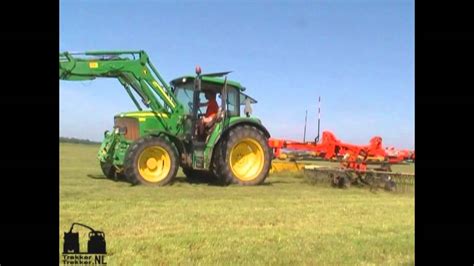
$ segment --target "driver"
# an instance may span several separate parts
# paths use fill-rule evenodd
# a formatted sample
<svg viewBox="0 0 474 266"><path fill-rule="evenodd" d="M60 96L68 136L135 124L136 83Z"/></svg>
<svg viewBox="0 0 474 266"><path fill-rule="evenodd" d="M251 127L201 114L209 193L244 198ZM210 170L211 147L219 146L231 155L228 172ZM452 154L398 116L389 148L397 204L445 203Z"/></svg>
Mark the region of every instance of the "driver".
<svg viewBox="0 0 474 266"><path fill-rule="evenodd" d="M218 111L218 107L219 109L216 99L216 93L210 91L206 91L205 94L205 98L209 101L206 103L202 103L202 106L207 106L206 112L204 117L203 120L204 123L208 123L211 122L215 115L216 116Z"/></svg>
<svg viewBox="0 0 474 266"><path fill-rule="evenodd" d="M204 132L204 128L209 126L214 120L214 119L217 115L218 111L218 105L216 99L216 93L211 91L206 91L205 94L205 98L209 101L205 103L201 103L200 106L201 107L207 106L206 112L199 124L199 132L202 133Z"/></svg>

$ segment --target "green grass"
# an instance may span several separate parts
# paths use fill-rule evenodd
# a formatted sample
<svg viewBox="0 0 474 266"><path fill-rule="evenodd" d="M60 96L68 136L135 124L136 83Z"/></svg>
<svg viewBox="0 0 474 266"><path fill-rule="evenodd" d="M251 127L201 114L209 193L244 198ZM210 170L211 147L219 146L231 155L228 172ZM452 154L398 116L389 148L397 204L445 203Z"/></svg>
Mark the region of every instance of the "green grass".
<svg viewBox="0 0 474 266"><path fill-rule="evenodd" d="M115 182L104 178L96 160L98 146L74 144L60 144L60 247L62 252L62 236L73 222L82 222L106 233L108 255L106 259L109 265L173 265L177 264L220 265L286 265L290 264L305 265L414 265L414 198L412 193L397 194L380 191L374 194L363 188L352 188L345 190L309 185L298 175L272 175L266 181L265 185L253 187L242 187L238 186L220 187L205 184L189 184L180 171L174 185L157 188L132 186L124 182ZM86 251L87 230L79 228L82 251Z"/></svg>

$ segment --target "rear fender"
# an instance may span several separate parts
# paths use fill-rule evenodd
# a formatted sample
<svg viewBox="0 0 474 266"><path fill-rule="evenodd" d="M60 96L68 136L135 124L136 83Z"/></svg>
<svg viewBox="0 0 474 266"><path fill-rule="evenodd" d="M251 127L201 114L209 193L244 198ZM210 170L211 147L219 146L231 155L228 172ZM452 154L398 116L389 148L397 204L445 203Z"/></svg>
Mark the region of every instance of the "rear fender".
<svg viewBox="0 0 474 266"><path fill-rule="evenodd" d="M221 137L228 133L231 130L238 126L248 125L251 126L255 127L264 133L264 135L268 138L272 137L271 136L268 130L260 123L259 123L252 119L240 119L234 122L231 122L230 126L227 127L217 138L215 142L216 144L220 141Z"/></svg>

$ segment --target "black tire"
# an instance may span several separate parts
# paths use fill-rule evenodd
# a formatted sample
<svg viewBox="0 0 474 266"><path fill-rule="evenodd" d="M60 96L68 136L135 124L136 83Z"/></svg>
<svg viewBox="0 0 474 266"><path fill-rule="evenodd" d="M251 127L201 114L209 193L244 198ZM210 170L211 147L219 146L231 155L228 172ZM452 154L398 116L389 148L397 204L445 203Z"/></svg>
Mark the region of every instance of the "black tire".
<svg viewBox="0 0 474 266"><path fill-rule="evenodd" d="M391 192L395 191L397 186L396 185L396 184L392 179L387 176L385 179L385 183L384 188L386 191L391 191Z"/></svg>
<svg viewBox="0 0 474 266"><path fill-rule="evenodd" d="M348 177L344 176L341 176L338 180L338 187L341 188L346 189L350 187L351 185L351 181Z"/></svg>
<svg viewBox="0 0 474 266"><path fill-rule="evenodd" d="M271 150L268 145L268 140L262 131L252 126L244 125L232 129L227 134L222 137L221 141L217 144L213 159L213 171L223 185L233 184L232 183L246 186L249 185L258 185L263 183L268 175L271 165ZM257 156L263 156L263 161L257 162L255 163L261 163L261 169L259 165L256 169L261 171L260 172L256 171L255 176L245 180L239 179L230 166L230 157L232 149L236 144L240 143L245 139L249 139L258 144L263 154Z"/></svg>
<svg viewBox="0 0 474 266"><path fill-rule="evenodd" d="M176 148L167 140L160 137L149 136L141 138L134 142L129 148L125 157L124 166L124 173L126 178L133 184L141 184L149 186L163 186L172 182L176 175L179 167ZM147 150L153 147L166 151L169 161L169 170L165 176L156 181L148 179L141 174L139 168L139 163L140 155L146 150ZM159 160L158 164L162 162ZM166 167L163 164L162 167Z"/></svg>
<svg viewBox="0 0 474 266"><path fill-rule="evenodd" d="M104 162L100 161L100 166L105 177L106 177L109 179L116 179L116 170L114 166L109 162Z"/></svg>
<svg viewBox="0 0 474 266"><path fill-rule="evenodd" d="M100 165L103 173L106 178L116 181L121 180L126 180L125 176L124 176L123 172L117 172L117 171L116 167L111 164L113 163L107 162L100 162Z"/></svg>
<svg viewBox="0 0 474 266"><path fill-rule="evenodd" d="M115 168L112 164L108 162L104 162L100 161L100 166L103 173L105 177L109 178L110 179L114 179L115 177L116 171L115 173Z"/></svg>

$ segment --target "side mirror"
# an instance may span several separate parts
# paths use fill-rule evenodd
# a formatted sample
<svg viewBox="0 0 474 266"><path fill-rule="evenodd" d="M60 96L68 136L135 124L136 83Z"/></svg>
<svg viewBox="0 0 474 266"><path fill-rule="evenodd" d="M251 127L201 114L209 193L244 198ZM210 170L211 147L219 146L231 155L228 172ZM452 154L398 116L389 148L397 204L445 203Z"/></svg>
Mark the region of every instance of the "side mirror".
<svg viewBox="0 0 474 266"><path fill-rule="evenodd" d="M252 112L251 102L249 98L246 98L245 101L245 105L244 112L248 118L249 117L251 117L249 116L253 113Z"/></svg>

